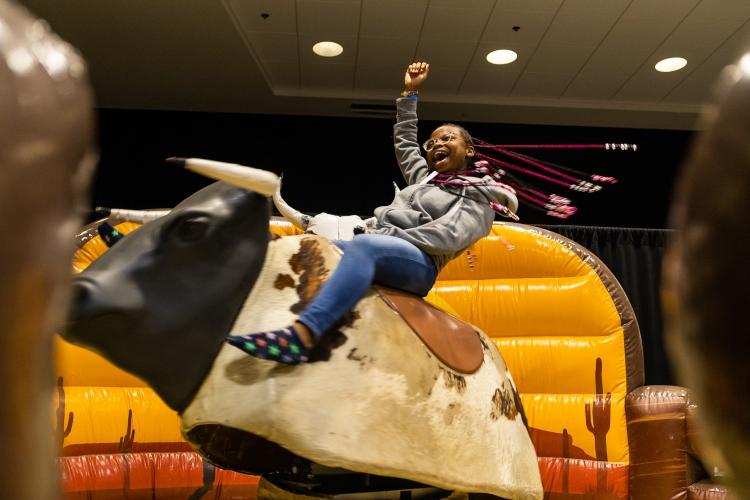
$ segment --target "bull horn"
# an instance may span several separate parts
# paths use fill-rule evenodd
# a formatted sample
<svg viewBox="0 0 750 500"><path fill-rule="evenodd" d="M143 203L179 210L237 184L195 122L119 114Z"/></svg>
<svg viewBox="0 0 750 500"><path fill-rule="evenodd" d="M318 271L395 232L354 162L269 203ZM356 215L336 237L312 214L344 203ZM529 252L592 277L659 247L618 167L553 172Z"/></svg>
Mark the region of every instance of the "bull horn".
<svg viewBox="0 0 750 500"><path fill-rule="evenodd" d="M399 193L401 191L396 182L393 182L394 190L396 197Z"/></svg>
<svg viewBox="0 0 750 500"><path fill-rule="evenodd" d="M143 224L157 219L167 215L172 210L168 209L142 210L121 209L117 208L96 207L95 211L100 212L107 216L126 221L137 222Z"/></svg>
<svg viewBox="0 0 750 500"><path fill-rule="evenodd" d="M273 202L276 207L283 216L296 227L304 231L306 230L309 224L310 220L308 216L293 208L285 202L281 195L280 188L281 190L281 182L273 194Z"/></svg>
<svg viewBox="0 0 750 500"><path fill-rule="evenodd" d="M196 158L167 158L167 163L178 165L205 176L226 182L232 185L267 196L272 196L279 184L279 179L277 175L271 172L241 165Z"/></svg>

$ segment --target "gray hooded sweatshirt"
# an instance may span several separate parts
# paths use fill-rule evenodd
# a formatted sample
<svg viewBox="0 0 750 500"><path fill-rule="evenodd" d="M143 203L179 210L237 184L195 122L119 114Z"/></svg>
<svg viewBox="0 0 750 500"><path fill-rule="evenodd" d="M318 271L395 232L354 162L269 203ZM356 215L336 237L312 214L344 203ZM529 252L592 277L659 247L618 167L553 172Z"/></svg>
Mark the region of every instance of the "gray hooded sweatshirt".
<svg viewBox="0 0 750 500"><path fill-rule="evenodd" d="M459 177L470 182L482 181L483 185L471 186L438 185L423 182L430 172L427 162L420 154L420 147L417 141L417 100L412 98L399 98L397 102L397 122L394 126L394 145L398 162L408 186L399 192L390 205L379 207L375 210L376 224L370 233L390 235L408 241L432 257L438 272L451 260L490 231L495 213L489 202L494 201L508 207L515 212L518 204L515 194L501 187L489 176L479 179L475 177Z"/></svg>

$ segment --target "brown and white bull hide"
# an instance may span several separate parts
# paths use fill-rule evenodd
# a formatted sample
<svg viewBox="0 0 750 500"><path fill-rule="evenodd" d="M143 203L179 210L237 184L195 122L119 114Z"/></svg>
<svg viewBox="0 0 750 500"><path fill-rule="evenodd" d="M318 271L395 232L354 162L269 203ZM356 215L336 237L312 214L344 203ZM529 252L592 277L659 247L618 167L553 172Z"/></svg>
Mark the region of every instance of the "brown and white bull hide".
<svg viewBox="0 0 750 500"><path fill-rule="evenodd" d="M373 290L356 305L348 324L338 330L347 338L343 344L333 349L329 361L289 366L254 358L229 345L224 346L193 401L181 415L183 435L199 425L219 424L258 435L318 464L361 472L405 478L451 490L484 492L512 499L542 499L542 488L534 448L513 398L515 387L503 359L491 341L481 333L485 361L478 371L469 375L456 373L439 361L405 323ZM324 238L311 235L280 237L269 244L264 268L231 331L235 335L274 329L291 324L339 262L340 252Z"/></svg>

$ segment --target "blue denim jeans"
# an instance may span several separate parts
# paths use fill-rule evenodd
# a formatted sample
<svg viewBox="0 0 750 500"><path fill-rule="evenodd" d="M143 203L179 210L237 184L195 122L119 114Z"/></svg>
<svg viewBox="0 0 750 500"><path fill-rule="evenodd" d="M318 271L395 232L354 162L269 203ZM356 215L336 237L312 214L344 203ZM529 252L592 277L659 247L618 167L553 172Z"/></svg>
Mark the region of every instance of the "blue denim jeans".
<svg viewBox="0 0 750 500"><path fill-rule="evenodd" d="M351 241L337 240L333 243L343 250L344 254L336 270L298 319L302 323L318 338L330 328L362 298L372 284L376 283L406 291L421 296L426 295L434 284L437 274L435 264L428 255L410 243L397 237L375 234L356 235Z"/></svg>

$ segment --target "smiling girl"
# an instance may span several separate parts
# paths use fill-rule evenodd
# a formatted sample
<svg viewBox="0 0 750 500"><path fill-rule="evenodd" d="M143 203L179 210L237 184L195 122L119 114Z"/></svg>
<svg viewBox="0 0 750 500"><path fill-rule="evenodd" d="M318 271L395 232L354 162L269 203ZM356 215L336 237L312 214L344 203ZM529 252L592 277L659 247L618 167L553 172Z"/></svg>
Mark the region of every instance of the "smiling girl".
<svg viewBox="0 0 750 500"><path fill-rule="evenodd" d="M473 163L475 151L470 134L462 127L452 124L445 124L435 129L423 146L427 158L421 156L417 136L417 91L429 75L429 63L416 62L408 66L404 79L405 90L397 101L397 122L394 127L394 142L397 159L408 186L398 193L391 204L375 209L376 225L366 234L357 235L350 241L333 241L344 253L338 267L294 324L279 330L229 337L228 342L253 356L289 364L305 362L311 349L328 329L332 326L361 299L372 284L376 283L423 296L431 289L440 270L451 260L490 231L496 211L513 216L518 204L514 191L496 181Z"/></svg>

